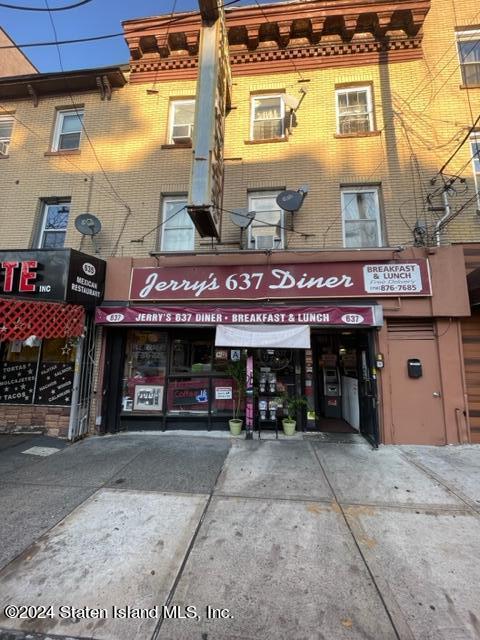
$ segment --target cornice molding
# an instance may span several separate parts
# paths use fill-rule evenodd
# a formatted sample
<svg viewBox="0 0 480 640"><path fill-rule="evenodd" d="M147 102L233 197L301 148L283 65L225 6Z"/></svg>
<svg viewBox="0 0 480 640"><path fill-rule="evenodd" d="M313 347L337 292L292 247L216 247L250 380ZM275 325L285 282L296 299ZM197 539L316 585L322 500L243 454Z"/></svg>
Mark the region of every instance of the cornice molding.
<svg viewBox="0 0 480 640"><path fill-rule="evenodd" d="M422 27L430 6L430 0L400 0L394 3L370 0L320 0L316 2L296 2L256 7L243 7L226 11L232 75L265 74L292 70L294 64L297 69L352 66L411 60L421 58ZM175 14L176 22L168 24L168 17L133 20L123 23L127 43L131 53L131 82L148 82L153 79L194 79L197 74L199 37L201 25L198 13Z"/></svg>

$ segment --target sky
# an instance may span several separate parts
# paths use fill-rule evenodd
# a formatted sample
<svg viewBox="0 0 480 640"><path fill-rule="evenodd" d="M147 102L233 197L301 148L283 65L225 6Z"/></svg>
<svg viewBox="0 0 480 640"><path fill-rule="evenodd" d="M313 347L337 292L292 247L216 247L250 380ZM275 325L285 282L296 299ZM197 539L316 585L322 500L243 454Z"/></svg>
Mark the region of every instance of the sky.
<svg viewBox="0 0 480 640"><path fill-rule="evenodd" d="M90 3L70 10L52 12L52 16L59 40L87 37L122 32L121 22L128 19L170 14L175 2L175 12L198 10L198 0L167 0L93 0ZM65 70L106 66L129 62L129 51L122 36L117 38L89 43L80 43L61 46L61 59ZM17 44L51 41L55 39L48 13L10 9L0 6L0 25ZM25 48L23 51L41 72L57 71L61 69L56 46ZM6 0L6 4L27 7L45 8L45 0ZM75 4L76 0L48 0L48 7L55 8ZM255 4L255 0L240 0L236 5ZM258 1L265 5L265 0Z"/></svg>

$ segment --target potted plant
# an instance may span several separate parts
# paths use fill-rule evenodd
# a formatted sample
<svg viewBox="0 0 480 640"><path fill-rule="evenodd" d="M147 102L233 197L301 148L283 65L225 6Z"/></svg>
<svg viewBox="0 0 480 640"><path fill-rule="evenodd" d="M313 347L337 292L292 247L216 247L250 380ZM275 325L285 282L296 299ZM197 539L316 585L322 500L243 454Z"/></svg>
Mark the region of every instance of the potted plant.
<svg viewBox="0 0 480 640"><path fill-rule="evenodd" d="M283 398L283 403L286 410L287 416L282 419L282 425L284 434L288 436L294 435L296 428L296 418L298 410L309 405L305 397L291 397L286 394Z"/></svg>
<svg viewBox="0 0 480 640"><path fill-rule="evenodd" d="M245 360L242 360L230 362L226 370L226 375L232 378L234 382L232 393L233 405L233 414L232 419L229 420L229 427L232 435L237 436L242 432L243 420L239 418L240 412L245 395L246 387L246 365Z"/></svg>

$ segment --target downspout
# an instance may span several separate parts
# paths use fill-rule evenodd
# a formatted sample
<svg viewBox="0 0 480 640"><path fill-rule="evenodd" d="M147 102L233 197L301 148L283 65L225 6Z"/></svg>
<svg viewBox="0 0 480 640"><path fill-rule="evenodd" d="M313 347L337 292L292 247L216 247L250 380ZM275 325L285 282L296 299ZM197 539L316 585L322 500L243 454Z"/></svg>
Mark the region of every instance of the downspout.
<svg viewBox="0 0 480 640"><path fill-rule="evenodd" d="M447 187L445 187L442 193L442 198L443 200L445 213L435 225L435 230L434 234L436 246L441 246L441 230L444 225L448 219L451 215L451 209L448 197Z"/></svg>

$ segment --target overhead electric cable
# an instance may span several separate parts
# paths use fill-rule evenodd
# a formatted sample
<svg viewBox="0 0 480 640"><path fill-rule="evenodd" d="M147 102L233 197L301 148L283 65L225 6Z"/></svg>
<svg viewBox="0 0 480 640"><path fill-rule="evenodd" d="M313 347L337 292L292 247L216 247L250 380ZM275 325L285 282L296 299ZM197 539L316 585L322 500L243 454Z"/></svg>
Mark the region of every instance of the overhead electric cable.
<svg viewBox="0 0 480 640"><path fill-rule="evenodd" d="M52 12L60 11L64 11L76 8L88 4L94 0L82 0L74 4L62 7L52 8L51 9L32 7L25 7L17 5L12 5L0 2L0 7L14 10L27 11L39 12L43 12L54 11Z"/></svg>

